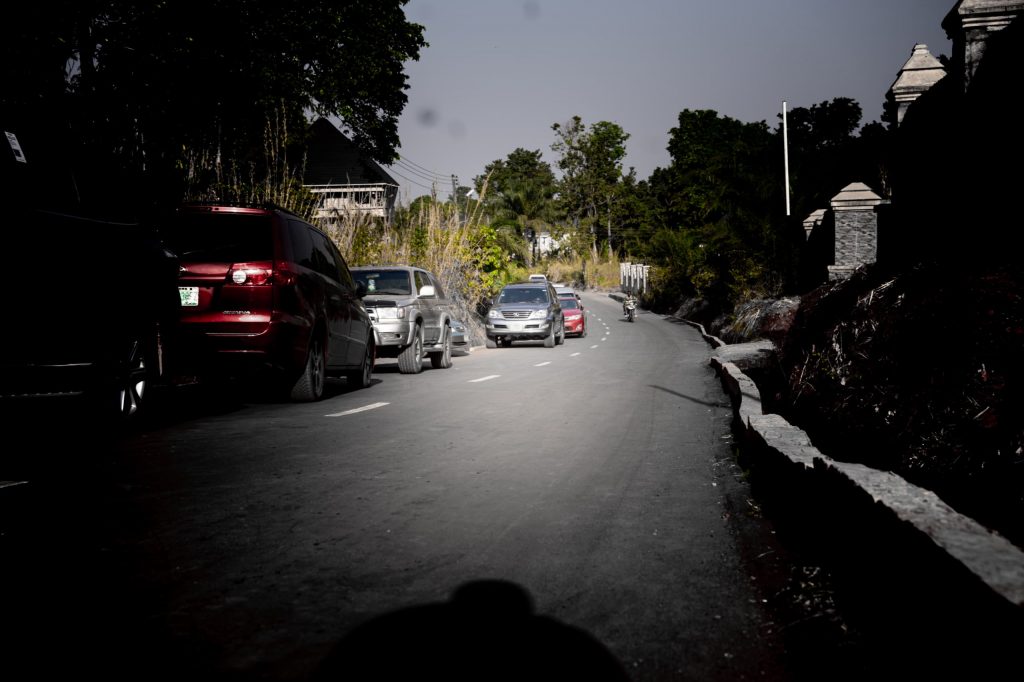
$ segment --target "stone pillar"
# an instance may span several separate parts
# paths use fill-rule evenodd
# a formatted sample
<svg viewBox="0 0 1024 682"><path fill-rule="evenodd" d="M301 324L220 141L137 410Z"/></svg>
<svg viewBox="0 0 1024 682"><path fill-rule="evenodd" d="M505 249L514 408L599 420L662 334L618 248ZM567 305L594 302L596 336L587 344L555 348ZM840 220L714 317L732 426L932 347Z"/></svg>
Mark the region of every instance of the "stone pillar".
<svg viewBox="0 0 1024 682"><path fill-rule="evenodd" d="M946 71L940 62L929 52L927 45L919 43L914 46L911 56L902 68L889 91L897 105L897 125L902 123L905 112L914 101L946 75Z"/></svg>
<svg viewBox="0 0 1024 682"><path fill-rule="evenodd" d="M843 279L859 266L877 261L878 229L875 207L885 202L866 185L855 181L830 200L831 208L834 214L835 234L835 263L828 267L830 280Z"/></svg>
<svg viewBox="0 0 1024 682"><path fill-rule="evenodd" d="M620 289L625 292L630 292L639 295L647 292L648 288L650 266L638 263L626 263L620 263Z"/></svg>
<svg viewBox="0 0 1024 682"><path fill-rule="evenodd" d="M984 54L987 41L990 35L1003 29L1024 12L1024 0L959 0L942 21L942 26L953 45L953 58L962 74L964 89L966 90Z"/></svg>
<svg viewBox="0 0 1024 682"><path fill-rule="evenodd" d="M825 214L825 209L817 209L808 215L803 221L803 227L805 231L805 240L809 240L812 232L820 223Z"/></svg>

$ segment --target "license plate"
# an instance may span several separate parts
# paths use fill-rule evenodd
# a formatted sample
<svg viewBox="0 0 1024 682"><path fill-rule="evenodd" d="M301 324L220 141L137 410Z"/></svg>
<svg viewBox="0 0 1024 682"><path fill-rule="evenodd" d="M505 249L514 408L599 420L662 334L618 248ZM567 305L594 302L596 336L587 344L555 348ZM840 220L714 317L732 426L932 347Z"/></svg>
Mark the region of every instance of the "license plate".
<svg viewBox="0 0 1024 682"><path fill-rule="evenodd" d="M199 291L198 287L179 287L179 291L181 306L186 307L195 307L199 305Z"/></svg>

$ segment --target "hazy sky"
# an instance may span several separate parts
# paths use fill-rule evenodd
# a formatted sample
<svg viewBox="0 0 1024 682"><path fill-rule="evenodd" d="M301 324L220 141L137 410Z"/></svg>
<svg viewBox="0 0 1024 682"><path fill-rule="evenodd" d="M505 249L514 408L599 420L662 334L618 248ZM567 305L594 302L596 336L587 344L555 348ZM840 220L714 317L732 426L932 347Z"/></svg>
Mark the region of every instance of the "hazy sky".
<svg viewBox="0 0 1024 682"><path fill-rule="evenodd" d="M617 123L628 133L626 168L634 167L640 180L671 161L666 150L670 132L684 109L709 109L744 122L765 121L775 129L785 100L788 109L806 107L838 97L850 97L861 104L864 123L880 119L884 97L916 43L926 43L933 56L950 55L951 45L940 25L956 0L412 0L404 7L408 20L424 25L427 43L418 62L407 63L409 102L399 122L401 160L387 169L401 185L401 203L430 192L434 180L442 199L450 193L452 173L466 187L492 161L505 158L518 147L540 152L557 173L552 126L579 114L586 126L602 120Z"/></svg>

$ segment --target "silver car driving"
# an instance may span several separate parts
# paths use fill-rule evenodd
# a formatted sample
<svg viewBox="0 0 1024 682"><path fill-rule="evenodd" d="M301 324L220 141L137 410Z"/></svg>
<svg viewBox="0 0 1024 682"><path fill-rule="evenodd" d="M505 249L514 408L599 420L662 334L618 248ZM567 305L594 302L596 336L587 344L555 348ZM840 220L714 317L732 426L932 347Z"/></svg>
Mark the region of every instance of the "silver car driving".
<svg viewBox="0 0 1024 682"><path fill-rule="evenodd" d="M494 300L486 318L486 346L493 349L501 345L511 345L512 341L541 340L547 348L562 344L565 338L564 318L558 297L551 283L533 281L506 285Z"/></svg>

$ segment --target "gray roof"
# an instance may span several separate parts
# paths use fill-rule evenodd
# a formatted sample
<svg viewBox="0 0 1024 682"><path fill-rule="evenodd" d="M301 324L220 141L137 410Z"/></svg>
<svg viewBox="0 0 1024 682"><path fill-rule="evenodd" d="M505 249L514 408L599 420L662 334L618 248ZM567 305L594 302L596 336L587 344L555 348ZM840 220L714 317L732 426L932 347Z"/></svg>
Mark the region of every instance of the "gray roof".
<svg viewBox="0 0 1024 682"><path fill-rule="evenodd" d="M339 129L327 119L321 117L312 124L303 182L307 185L361 185L383 183L397 186L398 184L384 169L366 155Z"/></svg>

